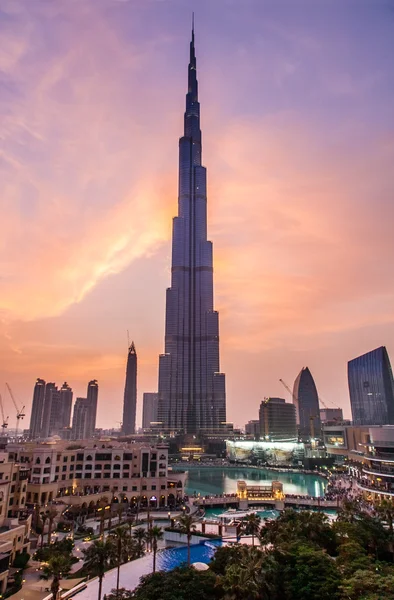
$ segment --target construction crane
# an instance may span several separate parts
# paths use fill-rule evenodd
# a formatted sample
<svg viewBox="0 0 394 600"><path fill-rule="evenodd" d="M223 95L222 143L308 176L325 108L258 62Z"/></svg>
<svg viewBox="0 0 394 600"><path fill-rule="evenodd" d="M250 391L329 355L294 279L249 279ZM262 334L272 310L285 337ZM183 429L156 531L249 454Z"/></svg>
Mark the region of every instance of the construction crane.
<svg viewBox="0 0 394 600"><path fill-rule="evenodd" d="M8 416L5 418L4 410L1 393L0 395L0 406L2 418L2 425L1 425L3 437L5 434L5 430L8 426L8 421L9 417Z"/></svg>
<svg viewBox="0 0 394 600"><path fill-rule="evenodd" d="M16 441L18 436L19 424L20 420L24 418L25 417L25 413L24 412L25 406L23 406L20 410L16 402L12 391L8 383L6 383L6 387L7 387L9 393L15 408L17 412L16 417L16 431L15 435Z"/></svg>
<svg viewBox="0 0 394 600"><path fill-rule="evenodd" d="M296 410L297 424L299 424L299 401L298 399L287 384L285 383L283 379L280 378L279 380L285 388L290 394L293 400L294 405L296 406Z"/></svg>

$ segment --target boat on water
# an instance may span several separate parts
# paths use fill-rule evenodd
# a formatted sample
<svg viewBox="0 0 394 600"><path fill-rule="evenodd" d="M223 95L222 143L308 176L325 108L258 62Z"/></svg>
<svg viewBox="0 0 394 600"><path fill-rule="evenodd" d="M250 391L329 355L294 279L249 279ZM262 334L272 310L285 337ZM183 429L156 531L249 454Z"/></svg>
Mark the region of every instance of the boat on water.
<svg viewBox="0 0 394 600"><path fill-rule="evenodd" d="M219 522L223 524L230 524L231 522L235 522L240 521L252 514L257 514L257 509L249 509L245 511L234 509L230 509L225 512L221 514L217 517Z"/></svg>

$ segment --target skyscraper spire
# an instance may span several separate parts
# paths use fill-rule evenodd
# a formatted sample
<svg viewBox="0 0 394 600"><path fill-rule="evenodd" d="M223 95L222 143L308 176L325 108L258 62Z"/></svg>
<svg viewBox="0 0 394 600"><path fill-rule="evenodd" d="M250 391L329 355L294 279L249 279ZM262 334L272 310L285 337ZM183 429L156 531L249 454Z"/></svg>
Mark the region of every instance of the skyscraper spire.
<svg viewBox="0 0 394 600"><path fill-rule="evenodd" d="M137 356L134 342L132 341L128 349L128 356L127 360L123 410L122 432L126 435L135 433L136 417L137 389Z"/></svg>
<svg viewBox="0 0 394 600"><path fill-rule="evenodd" d="M225 375L219 372L219 331L218 314L213 308L213 271L212 244L207 238L206 168L202 166L202 150L194 33L194 18L193 14L188 73L188 90L186 96L186 108L184 116L184 133L179 142L179 174L178 213L173 222L171 289L167 289L166 304L165 353L160 356L158 418L164 430L190 433L217 430L226 420L225 392Z"/></svg>

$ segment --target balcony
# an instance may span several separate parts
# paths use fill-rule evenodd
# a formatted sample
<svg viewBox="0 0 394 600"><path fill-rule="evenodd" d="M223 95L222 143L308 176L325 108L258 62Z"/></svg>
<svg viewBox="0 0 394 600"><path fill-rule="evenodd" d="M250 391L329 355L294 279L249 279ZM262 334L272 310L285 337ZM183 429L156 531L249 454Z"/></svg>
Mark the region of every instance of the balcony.
<svg viewBox="0 0 394 600"><path fill-rule="evenodd" d="M394 469L381 467L367 467L363 466L362 469L363 472L371 475L386 477L390 477L394 478Z"/></svg>
<svg viewBox="0 0 394 600"><path fill-rule="evenodd" d="M389 489L383 486L375 484L366 480L361 481L357 481L357 485L359 489L365 491L376 494L379 494L390 497L394 498L394 489Z"/></svg>

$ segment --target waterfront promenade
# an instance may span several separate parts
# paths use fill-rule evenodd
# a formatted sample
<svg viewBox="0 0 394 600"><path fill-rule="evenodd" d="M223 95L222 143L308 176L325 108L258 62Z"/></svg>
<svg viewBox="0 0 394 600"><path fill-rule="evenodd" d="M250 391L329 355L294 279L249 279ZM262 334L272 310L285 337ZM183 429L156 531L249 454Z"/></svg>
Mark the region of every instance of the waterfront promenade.
<svg viewBox="0 0 394 600"><path fill-rule="evenodd" d="M282 510L287 507L302 507L325 508L331 508L336 509L340 507L341 503L341 499L329 499L287 495L285 498L279 500L267 498L261 499L254 499L242 500L234 494L223 494L225 495L197 498L193 498L194 505L201 508L208 507L231 507L244 509L253 506L267 506L278 510Z"/></svg>

